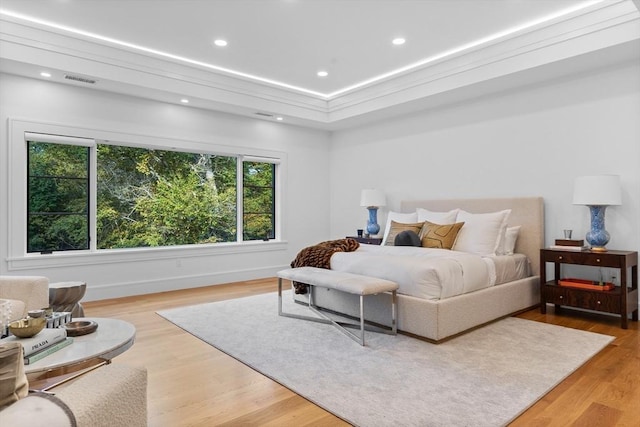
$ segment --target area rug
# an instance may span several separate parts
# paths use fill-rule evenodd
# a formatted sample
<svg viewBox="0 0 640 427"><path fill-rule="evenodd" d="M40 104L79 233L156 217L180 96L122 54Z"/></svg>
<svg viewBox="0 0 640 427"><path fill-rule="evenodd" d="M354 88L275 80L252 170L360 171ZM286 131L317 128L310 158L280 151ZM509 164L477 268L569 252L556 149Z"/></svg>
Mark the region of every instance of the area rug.
<svg viewBox="0 0 640 427"><path fill-rule="evenodd" d="M366 333L366 346L362 347L330 325L277 316L277 293L271 293L243 298L161 311L157 313L181 328L274 380L351 424L358 426L502 426L510 422L612 341L614 337L516 318L506 318L437 345L402 335L393 336L371 332ZM293 302L291 295L284 294L284 311L310 314L307 308Z"/></svg>

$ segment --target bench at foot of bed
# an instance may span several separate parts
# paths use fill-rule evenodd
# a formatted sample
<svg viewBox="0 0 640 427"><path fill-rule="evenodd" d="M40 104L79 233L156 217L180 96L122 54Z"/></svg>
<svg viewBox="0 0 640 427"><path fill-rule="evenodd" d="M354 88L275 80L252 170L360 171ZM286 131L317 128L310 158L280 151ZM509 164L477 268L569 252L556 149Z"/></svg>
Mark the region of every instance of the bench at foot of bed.
<svg viewBox="0 0 640 427"><path fill-rule="evenodd" d="M282 316L332 324L342 332L363 346L365 346L364 329L396 335L397 331L397 321L396 292L399 284L388 280L319 268L311 267L300 267L283 270L277 273L278 279L278 314ZM282 279L303 283L313 287L315 286L339 291L360 296L360 320L359 325L335 321L320 311L313 303L312 289L309 294L309 309L321 317L312 317L282 312ZM391 326L387 329L369 326L365 329L364 316L364 296L379 294L385 292L391 293L391 318ZM359 327L361 335L356 335L345 327Z"/></svg>

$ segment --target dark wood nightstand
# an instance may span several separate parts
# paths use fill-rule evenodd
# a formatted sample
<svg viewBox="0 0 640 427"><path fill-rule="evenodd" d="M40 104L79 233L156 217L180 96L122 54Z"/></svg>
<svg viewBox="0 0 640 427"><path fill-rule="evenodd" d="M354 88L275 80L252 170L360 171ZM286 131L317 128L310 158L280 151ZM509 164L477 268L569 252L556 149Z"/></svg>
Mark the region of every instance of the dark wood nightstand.
<svg viewBox="0 0 640 427"><path fill-rule="evenodd" d="M362 244L380 245L381 244L383 239L381 238L375 238L371 237L365 238L367 237L350 236L346 236L346 238L350 238L355 240Z"/></svg>
<svg viewBox="0 0 640 427"><path fill-rule="evenodd" d="M579 252L551 249L540 249L540 277L541 313L546 314L546 304L551 303L560 306L568 306L610 313L615 313L621 315L621 328L627 329L629 312L632 316L632 320L638 321L638 253L634 251L624 251L612 250L605 252L599 252L583 251ZM609 291L582 289L558 285L557 280L561 278L561 264L584 265L598 267L617 268L620 272L620 285ZM546 280L546 266L547 262L554 263L554 280ZM628 272L629 267L631 271L631 282L629 287Z"/></svg>

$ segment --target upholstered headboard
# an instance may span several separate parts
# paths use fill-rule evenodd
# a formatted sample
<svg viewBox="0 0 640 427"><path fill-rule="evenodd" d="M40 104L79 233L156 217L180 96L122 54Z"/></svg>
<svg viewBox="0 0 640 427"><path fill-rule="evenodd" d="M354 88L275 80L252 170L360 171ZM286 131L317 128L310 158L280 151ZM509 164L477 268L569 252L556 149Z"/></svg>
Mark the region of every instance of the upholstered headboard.
<svg viewBox="0 0 640 427"><path fill-rule="evenodd" d="M539 275L539 250L544 246L544 203L542 197L523 197L517 198L471 199L416 200L401 201L401 212L414 212L418 207L438 212L448 211L457 208L473 213L482 213L493 212L511 208L508 224L510 226L522 226L516 243L515 252L527 255L530 259L533 275Z"/></svg>

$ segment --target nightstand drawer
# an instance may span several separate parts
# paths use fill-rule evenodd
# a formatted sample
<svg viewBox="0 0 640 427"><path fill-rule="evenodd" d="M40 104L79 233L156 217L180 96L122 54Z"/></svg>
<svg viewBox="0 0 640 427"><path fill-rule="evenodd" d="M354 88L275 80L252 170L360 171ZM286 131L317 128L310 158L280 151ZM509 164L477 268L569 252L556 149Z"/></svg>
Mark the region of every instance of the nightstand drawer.
<svg viewBox="0 0 640 427"><path fill-rule="evenodd" d="M555 285L548 285L543 288L545 293L544 300L548 303L558 305L571 306L586 309L614 313L619 313L621 309L619 293L582 290L573 288L563 287Z"/></svg>
<svg viewBox="0 0 640 427"><path fill-rule="evenodd" d="M585 265L593 266L612 267L616 268L620 266L620 259L616 257L612 257L601 254L590 253L583 253L579 252L575 253L567 252L555 252L550 254L545 261L568 264Z"/></svg>
<svg viewBox="0 0 640 427"><path fill-rule="evenodd" d="M567 299L567 304L571 306L592 310L614 313L619 313L621 309L620 300L619 296L603 292L588 292L571 292Z"/></svg>
<svg viewBox="0 0 640 427"><path fill-rule="evenodd" d="M544 298L546 302L558 305L568 305L568 293L566 289L559 286L545 286L544 290L545 294Z"/></svg>

